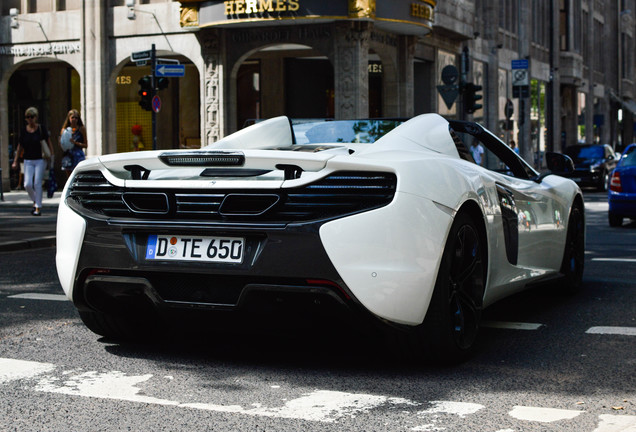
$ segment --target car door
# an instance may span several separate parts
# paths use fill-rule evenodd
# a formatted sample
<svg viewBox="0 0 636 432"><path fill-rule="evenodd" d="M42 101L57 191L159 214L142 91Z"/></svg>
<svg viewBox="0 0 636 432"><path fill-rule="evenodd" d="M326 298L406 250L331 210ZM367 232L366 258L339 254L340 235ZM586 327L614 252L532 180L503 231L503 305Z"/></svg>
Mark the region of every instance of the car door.
<svg viewBox="0 0 636 432"><path fill-rule="evenodd" d="M565 218L569 212L564 202L560 201L550 183L535 181L540 175L503 142L481 126L470 122L452 122L451 127L457 132L470 134L472 139L478 140L485 149L483 166L491 172L496 184L497 195L502 217L502 226L508 261L514 265L535 270L559 268L562 259L565 230Z"/></svg>

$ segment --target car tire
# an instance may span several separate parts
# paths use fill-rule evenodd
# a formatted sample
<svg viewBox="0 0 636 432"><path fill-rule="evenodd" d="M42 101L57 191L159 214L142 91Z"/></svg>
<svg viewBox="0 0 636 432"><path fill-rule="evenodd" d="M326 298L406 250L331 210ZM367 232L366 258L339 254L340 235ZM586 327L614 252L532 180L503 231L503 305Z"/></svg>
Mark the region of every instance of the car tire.
<svg viewBox="0 0 636 432"><path fill-rule="evenodd" d="M148 319L144 319L140 316L136 317L125 315L116 315L93 311L79 311L79 315L83 322L92 332L110 339L125 341L138 341L143 339L152 335L151 328Z"/></svg>
<svg viewBox="0 0 636 432"><path fill-rule="evenodd" d="M439 364L455 364L465 360L473 351L478 335L482 311L485 280L484 249L479 231L476 224L467 213L459 213L456 217L449 233L444 250L432 298L424 321L417 329L421 348L426 351L423 355Z"/></svg>
<svg viewBox="0 0 636 432"><path fill-rule="evenodd" d="M622 226L623 221L623 217L612 213L608 213L608 219L610 227L618 227Z"/></svg>
<svg viewBox="0 0 636 432"><path fill-rule="evenodd" d="M562 286L565 293L573 294L581 289L584 266L585 250L585 222L582 208L576 204L572 209L569 217L564 254L561 268L561 272L564 276L565 282Z"/></svg>
<svg viewBox="0 0 636 432"><path fill-rule="evenodd" d="M601 174L600 181L598 185L598 190L606 192L608 190L610 178L609 172L604 170Z"/></svg>

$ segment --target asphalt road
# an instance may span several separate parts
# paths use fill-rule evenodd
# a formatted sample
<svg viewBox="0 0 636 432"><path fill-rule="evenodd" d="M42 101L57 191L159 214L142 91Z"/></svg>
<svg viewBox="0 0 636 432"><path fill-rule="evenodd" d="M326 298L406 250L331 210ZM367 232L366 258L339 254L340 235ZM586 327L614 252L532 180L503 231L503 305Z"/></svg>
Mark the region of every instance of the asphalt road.
<svg viewBox="0 0 636 432"><path fill-rule="evenodd" d="M83 326L71 304L63 300L54 267L54 250L50 248L0 253L0 431L199 431L521 431L636 432L636 223L613 229L607 224L607 206L603 193L585 193L588 228L584 290L573 298L554 294L554 286L535 289L497 303L487 311L480 349L474 358L460 366L445 368L410 363L382 343L352 338L347 327L323 337L320 332L226 336L221 333L190 334L186 330L161 343L119 344L97 337Z"/></svg>

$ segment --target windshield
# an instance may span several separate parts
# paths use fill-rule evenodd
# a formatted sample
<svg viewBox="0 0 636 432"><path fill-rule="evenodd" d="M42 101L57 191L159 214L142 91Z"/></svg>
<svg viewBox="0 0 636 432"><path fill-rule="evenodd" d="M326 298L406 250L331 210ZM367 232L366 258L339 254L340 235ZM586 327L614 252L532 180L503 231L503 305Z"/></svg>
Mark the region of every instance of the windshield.
<svg viewBox="0 0 636 432"><path fill-rule="evenodd" d="M602 159L604 156L604 150L603 146L579 146L575 147L570 147L566 148L565 153L566 154L576 161L576 160L591 159Z"/></svg>
<svg viewBox="0 0 636 432"><path fill-rule="evenodd" d="M314 121L305 121L293 120L292 125L297 144L332 143L372 143L404 122L403 120L380 119L371 119L367 120L348 120L330 121L326 120Z"/></svg>

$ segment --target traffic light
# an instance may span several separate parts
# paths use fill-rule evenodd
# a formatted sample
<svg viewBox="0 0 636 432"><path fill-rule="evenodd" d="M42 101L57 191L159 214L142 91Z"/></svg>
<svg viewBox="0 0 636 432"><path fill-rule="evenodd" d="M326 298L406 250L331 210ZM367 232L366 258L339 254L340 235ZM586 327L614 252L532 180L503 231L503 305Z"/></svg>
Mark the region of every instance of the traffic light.
<svg viewBox="0 0 636 432"><path fill-rule="evenodd" d="M152 111L152 93L151 76L147 75L139 79L138 83L140 87L138 93L141 97L139 103L142 109L148 111Z"/></svg>
<svg viewBox="0 0 636 432"><path fill-rule="evenodd" d="M156 84L157 90L162 90L168 87L168 82L169 84L168 78L164 77L160 77L156 78Z"/></svg>
<svg viewBox="0 0 636 432"><path fill-rule="evenodd" d="M466 112L471 114L480 109L484 106L476 102L484 98L482 95L478 93L482 90L482 86L471 83L467 83L464 87L464 108Z"/></svg>

